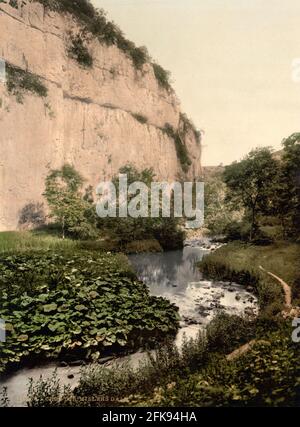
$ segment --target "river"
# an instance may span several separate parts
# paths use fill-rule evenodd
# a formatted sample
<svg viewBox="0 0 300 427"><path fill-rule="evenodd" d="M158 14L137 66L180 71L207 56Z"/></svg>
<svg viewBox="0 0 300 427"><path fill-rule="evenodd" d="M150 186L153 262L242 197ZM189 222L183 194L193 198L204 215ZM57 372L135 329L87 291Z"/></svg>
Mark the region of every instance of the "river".
<svg viewBox="0 0 300 427"><path fill-rule="evenodd" d="M240 315L247 314L257 314L257 301L255 297L243 287L237 284L227 282L204 280L196 264L210 251L199 246L194 247L190 246L186 246L183 250L179 250L161 253L131 255L129 258L139 278L147 284L152 295L159 296L166 298L178 306L181 319L180 324L180 328L176 340L179 346L184 334L188 337L195 337L200 328L204 328L218 312L223 311L227 313Z"/></svg>

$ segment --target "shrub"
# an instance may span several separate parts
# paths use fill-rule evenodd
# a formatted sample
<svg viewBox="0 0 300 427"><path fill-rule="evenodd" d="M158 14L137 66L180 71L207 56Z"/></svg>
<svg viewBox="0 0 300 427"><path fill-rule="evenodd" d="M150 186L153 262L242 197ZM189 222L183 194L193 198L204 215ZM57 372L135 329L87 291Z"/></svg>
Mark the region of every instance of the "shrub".
<svg viewBox="0 0 300 427"><path fill-rule="evenodd" d="M42 4L47 8L51 10L63 13L70 13L82 24L83 30L93 34L99 41L108 45L115 45L131 58L134 65L137 69L141 69L144 64L149 60L147 49L144 47L136 47L134 43L126 39L116 24L107 20L105 13L101 8L101 10L95 9L91 2L88 0L33 0ZM85 52L85 60L88 60L87 52Z"/></svg>
<svg viewBox="0 0 300 427"><path fill-rule="evenodd" d="M13 66L9 64L6 65L7 81L7 86L8 92L16 96L17 101L21 103L23 102L24 92L30 92L41 97L46 97L48 92L46 86L44 85L39 77L29 72Z"/></svg>
<svg viewBox="0 0 300 427"><path fill-rule="evenodd" d="M31 382L28 395L28 406L67 406L72 402L73 406L97 406L128 405L133 401L137 402L142 395L151 395L157 385L167 385L181 374L187 375L196 369L207 360L206 354L206 341L200 333L195 340L184 340L181 353L173 342L167 341L147 355L135 369L127 362L113 364L108 368L98 363L82 368L78 385L71 396L68 388L66 389L60 386L56 373L49 379L41 379L35 383Z"/></svg>
<svg viewBox="0 0 300 427"><path fill-rule="evenodd" d="M83 36L79 34L75 36L71 36L71 43L69 48L68 49L69 56L74 59L81 65L88 68L92 67L93 63L93 58L89 52L88 48L85 46L82 37Z"/></svg>
<svg viewBox="0 0 300 427"><path fill-rule="evenodd" d="M186 146L182 140L178 130L176 132L174 129L170 124L166 123L164 128L161 130L167 135L174 140L177 157L181 165L183 172L187 173L189 168L192 163L188 153L187 147Z"/></svg>
<svg viewBox="0 0 300 427"><path fill-rule="evenodd" d="M10 0L9 2L10 6L17 9L18 8L18 4L17 0Z"/></svg>
<svg viewBox="0 0 300 427"><path fill-rule="evenodd" d="M231 223L227 224L224 231L226 235L228 240L249 240L251 225L250 223L242 221L232 221Z"/></svg>
<svg viewBox="0 0 300 427"><path fill-rule="evenodd" d="M207 332L208 350L212 352L225 353L223 354L229 353L243 344L249 341L254 337L255 333L253 326L253 322L250 321L235 315L231 316L222 312L214 318L207 328Z"/></svg>
<svg viewBox="0 0 300 427"><path fill-rule="evenodd" d="M146 240L141 240L129 242L124 246L124 252L130 254L130 253L155 252L162 252L162 248L157 240L153 239L150 239Z"/></svg>
<svg viewBox="0 0 300 427"><path fill-rule="evenodd" d="M154 63L152 63L154 74L160 86L165 89L169 91L171 89L170 78L170 72L165 70L165 69L158 64Z"/></svg>

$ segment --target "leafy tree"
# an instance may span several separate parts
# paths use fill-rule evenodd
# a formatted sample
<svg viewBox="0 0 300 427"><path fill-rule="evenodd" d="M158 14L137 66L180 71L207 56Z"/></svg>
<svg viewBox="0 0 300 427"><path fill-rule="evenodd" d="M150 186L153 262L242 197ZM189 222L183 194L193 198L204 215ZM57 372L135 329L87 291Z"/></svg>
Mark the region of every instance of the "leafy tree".
<svg viewBox="0 0 300 427"><path fill-rule="evenodd" d="M179 222L177 218L172 217L172 198L171 201L171 218L165 218L161 216L154 218L150 217L151 201L151 196L149 190L148 208L149 206L149 216L133 218L129 216L124 218L119 217L118 213L116 218L99 218L99 226L108 229L119 241L121 245L137 240L153 239L157 239L164 249L174 249L182 246L184 238L184 233L177 228ZM152 169L150 168L139 171L131 164L128 164L119 169L119 174L126 174L128 186L136 181L144 183L150 189L152 183L155 179L155 175ZM119 178L118 175L113 178L113 182L116 188L117 202L119 197ZM127 198L128 204L135 195L132 195ZM117 211L118 211L118 202L117 204Z"/></svg>
<svg viewBox="0 0 300 427"><path fill-rule="evenodd" d="M46 188L44 193L50 209L50 216L61 225L62 238L65 238L66 233L81 238L96 238L95 222L96 218L89 196L82 197L81 191L84 181L83 177L70 165L66 164L60 169L52 170L45 180Z"/></svg>
<svg viewBox="0 0 300 427"><path fill-rule="evenodd" d="M289 186L289 193L290 195L288 207L292 218L293 226L299 233L300 229L300 133L294 133L283 141L284 150L283 157L283 173L285 178L286 186Z"/></svg>
<svg viewBox="0 0 300 427"><path fill-rule="evenodd" d="M257 222L257 214L264 209L272 190L274 179L279 167L278 162L274 159L270 148L258 148L251 151L244 159L239 162L235 162L225 168L223 175L223 179L227 186L226 200L232 203L241 204L244 208L250 212L250 221L251 225L250 236L251 241L258 229Z"/></svg>
<svg viewBox="0 0 300 427"><path fill-rule="evenodd" d="M283 147L284 147L279 164L278 170L273 182L268 203L264 205L263 213L279 218L283 231L284 236L294 235L295 231L299 234L300 228L300 133L295 133L283 140Z"/></svg>

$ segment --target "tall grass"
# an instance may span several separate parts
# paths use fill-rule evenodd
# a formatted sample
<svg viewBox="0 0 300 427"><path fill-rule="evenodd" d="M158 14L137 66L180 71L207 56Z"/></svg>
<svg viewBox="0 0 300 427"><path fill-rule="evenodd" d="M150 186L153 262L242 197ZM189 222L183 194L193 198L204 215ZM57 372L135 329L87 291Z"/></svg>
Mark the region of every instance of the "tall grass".
<svg viewBox="0 0 300 427"><path fill-rule="evenodd" d="M10 252L14 252L32 250L55 250L72 249L76 249L77 245L77 242L70 239L63 239L57 236L45 233L45 232L16 231L15 231L10 232L4 232L0 233L0 253Z"/></svg>

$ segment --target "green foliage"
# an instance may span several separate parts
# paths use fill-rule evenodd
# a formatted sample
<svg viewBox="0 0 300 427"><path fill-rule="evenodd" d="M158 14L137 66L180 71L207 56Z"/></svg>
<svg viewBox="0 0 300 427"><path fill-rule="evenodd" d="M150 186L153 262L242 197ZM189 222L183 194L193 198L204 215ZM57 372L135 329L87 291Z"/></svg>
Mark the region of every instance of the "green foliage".
<svg viewBox="0 0 300 427"><path fill-rule="evenodd" d="M148 252L146 253L157 252L162 252L162 248L157 240L153 239L150 239L146 240L140 240L129 242L124 246L124 252L128 254L137 253Z"/></svg>
<svg viewBox="0 0 300 427"><path fill-rule="evenodd" d="M273 184L271 195L269 202L265 207L265 213L268 214L275 215L279 218L283 232L283 238L291 237L295 239L300 235L300 222L299 218L300 206L300 139L300 133L295 133L283 140L283 145L284 147L279 169Z"/></svg>
<svg viewBox="0 0 300 427"><path fill-rule="evenodd" d="M68 53L70 57L74 59L81 65L88 68L92 67L93 63L93 58L88 49L85 45L83 40L83 36L82 34L78 34L75 36L71 36L70 39L70 45L68 49Z"/></svg>
<svg viewBox="0 0 300 427"><path fill-rule="evenodd" d="M208 351L228 354L243 344L249 341L254 337L255 331L253 327L253 322L250 321L235 315L231 316L225 313L221 313L214 318L207 328L207 333L206 337L208 342Z"/></svg>
<svg viewBox="0 0 300 427"><path fill-rule="evenodd" d="M10 0L9 2L10 6L17 9L18 8L18 4L17 0Z"/></svg>
<svg viewBox="0 0 300 427"><path fill-rule="evenodd" d="M188 118L186 114L182 113L180 113L180 120L182 124L183 128L183 132L185 135L190 131L193 133L197 143L200 145L201 141L201 131L197 130L193 122Z"/></svg>
<svg viewBox="0 0 300 427"><path fill-rule="evenodd" d="M54 170L46 177L45 190L44 194L50 209L52 218L60 224L62 232L62 237L65 238L65 233L77 238L86 239L92 239L97 237L97 231L95 226L96 218L95 210L89 200L82 196L80 192L84 181L82 177L71 165L66 164L59 170Z"/></svg>
<svg viewBox="0 0 300 427"><path fill-rule="evenodd" d="M232 362L227 362L224 358L217 357L210 362L203 370L196 374L190 376L186 379L179 378L175 383L173 388L163 387L160 394L156 400L156 405L161 406L262 406L298 406L300 401L300 370L297 361L299 357L299 346L292 343L289 337L276 333L266 335L265 340L258 343L244 356Z"/></svg>
<svg viewBox="0 0 300 427"><path fill-rule="evenodd" d="M6 321L7 331L7 341L1 344L1 370L9 363L17 363L28 360L78 357L96 360L104 350L116 351L125 348L133 348L159 340L166 335L175 333L178 327L178 319L177 308L165 299L150 296L146 285L136 280L132 271L123 257L109 254L100 255L95 252L30 252L1 256L0 261L1 274L0 281L0 317Z"/></svg>
<svg viewBox="0 0 300 427"><path fill-rule="evenodd" d="M248 241L250 237L251 229L251 224L245 220L240 220L242 221L233 220L235 221L228 222L224 228L224 232L226 236L229 241L239 240L244 241Z"/></svg>
<svg viewBox="0 0 300 427"><path fill-rule="evenodd" d="M192 164L191 160L189 156L187 148L178 130L176 132L175 130L170 124L166 123L164 128L162 129L164 133L165 133L171 138L174 140L176 151L177 157L181 165L183 172L187 173L191 164Z"/></svg>
<svg viewBox="0 0 300 427"><path fill-rule="evenodd" d="M31 387L28 404L34 406L66 406L72 402L73 406L120 406L133 405L173 407L192 406L298 406L300 402L300 370L298 361L300 354L298 345L292 343L286 333L274 332L265 334L265 339L259 341L245 355L230 362L220 355L210 355L207 351L206 342L201 338L184 345L185 350L181 355L176 348L170 344L161 347L154 356L150 355L148 360L135 370L127 364L113 365L110 369L97 365L82 369L79 385L71 397L70 391L57 386L57 379L41 380Z"/></svg>
<svg viewBox="0 0 300 427"><path fill-rule="evenodd" d="M125 218L120 217L117 212L117 218L99 218L99 227L108 230L111 236L119 241L119 245L121 249L127 251L128 243L131 247L131 242L142 241L157 240L159 245L156 244L157 249L175 249L183 246L183 241L185 237L184 232L179 229L178 218L163 218L161 214L158 218L144 217L133 218L129 216ZM154 173L152 169L146 169L139 171L132 165L129 164L119 169L119 173L127 175L127 179L128 185L137 181L145 183L149 189L155 177ZM113 179L117 192L117 200L119 196L119 187L118 174ZM150 191L149 193L149 207L151 205ZM127 201L130 202L130 196Z"/></svg>
<svg viewBox="0 0 300 427"><path fill-rule="evenodd" d="M31 385L28 397L30 406L67 406L71 401L74 406L98 406L127 405L132 400L125 397L132 395L135 403L139 400L140 394L151 395L156 386L166 384L176 378L179 374L192 372L200 366L206 359L206 341L200 333L195 340L184 340L181 353L172 341L168 341L153 351L148 353L148 357L135 369L127 362L114 364L108 368L102 365L94 364L82 369L79 384L71 397L69 391L59 385L56 375L49 380L40 380Z"/></svg>
<svg viewBox="0 0 300 427"><path fill-rule="evenodd" d="M154 63L152 63L154 74L158 82L161 87L167 90L169 90L171 89L170 78L170 72L165 70L165 69L158 64Z"/></svg>
<svg viewBox="0 0 300 427"><path fill-rule="evenodd" d="M83 31L90 33L98 39L101 43L105 43L107 45L115 45L127 55L130 57L134 65L138 70L142 68L145 63L149 61L149 56L146 47L136 47L134 43L126 39L121 31L115 23L107 20L105 12L102 10L95 9L91 2L88 0L33 0L43 4L48 9L62 13L69 13L73 15L82 26Z"/></svg>
<svg viewBox="0 0 300 427"><path fill-rule="evenodd" d="M258 148L250 152L242 161L233 163L226 167L223 175L227 188L227 200L233 203L241 204L246 209L250 210L250 219L251 225L250 236L250 240L254 237L257 230L257 215L260 210L264 208L270 194L272 185L278 166L277 162L272 156L270 148Z"/></svg>
<svg viewBox="0 0 300 427"><path fill-rule="evenodd" d="M31 250L52 250L75 249L77 243L74 241L66 238L64 240L57 236L57 235L39 231L32 232L26 231L18 231L14 232L0 232L0 254L6 252L15 252Z"/></svg>
<svg viewBox="0 0 300 427"><path fill-rule="evenodd" d="M205 227L209 229L211 234L216 235L220 235L225 234L230 238L228 235L231 234L229 228L233 228L238 218L241 218L242 214L238 211L236 206L234 208L225 202L226 190L226 186L219 175L215 175L208 178L205 182L205 192L204 196L205 210ZM240 239L240 234L233 237Z"/></svg>
<svg viewBox="0 0 300 427"><path fill-rule="evenodd" d="M41 97L46 97L48 92L46 86L44 85L39 77L29 72L13 66L9 64L6 64L7 88L9 93L13 94L16 98L19 103L23 103L24 93L29 92Z"/></svg>
<svg viewBox="0 0 300 427"><path fill-rule="evenodd" d="M296 290L298 273L299 257L300 249L299 244L295 244L284 242L266 246L261 246L246 244L239 242L231 243L204 257L200 264L200 268L206 276L222 280L227 280L254 287L258 294L260 307L263 311L267 310L270 304L283 302L283 293L280 284L275 280L259 269L260 265L285 280L292 288Z"/></svg>

